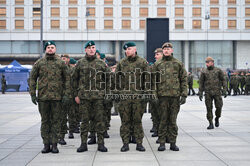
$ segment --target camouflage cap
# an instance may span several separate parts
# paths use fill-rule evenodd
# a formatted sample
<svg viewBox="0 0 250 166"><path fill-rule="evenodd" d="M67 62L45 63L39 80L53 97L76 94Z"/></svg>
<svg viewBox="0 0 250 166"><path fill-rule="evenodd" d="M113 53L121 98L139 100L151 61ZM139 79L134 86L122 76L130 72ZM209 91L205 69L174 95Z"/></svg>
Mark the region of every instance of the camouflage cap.
<svg viewBox="0 0 250 166"><path fill-rule="evenodd" d="M77 61L73 58L70 58L70 62L68 63L72 64L76 64Z"/></svg>
<svg viewBox="0 0 250 166"><path fill-rule="evenodd" d="M89 41L85 43L84 47L85 49L89 46L95 45L95 42L93 41Z"/></svg>
<svg viewBox="0 0 250 166"><path fill-rule="evenodd" d="M162 54L162 51L163 53L162 48L157 48L154 52L154 53L158 53L161 52Z"/></svg>
<svg viewBox="0 0 250 166"><path fill-rule="evenodd" d="M208 56L205 61L208 62L212 61L213 63L214 61L214 59L212 57Z"/></svg>
<svg viewBox="0 0 250 166"><path fill-rule="evenodd" d="M47 46L52 45L56 46L55 42L53 41L50 41L46 42L44 46L44 50L46 50Z"/></svg>
<svg viewBox="0 0 250 166"><path fill-rule="evenodd" d="M133 42L128 42L124 44L123 49L126 50L127 48L136 46L137 45Z"/></svg>
<svg viewBox="0 0 250 166"><path fill-rule="evenodd" d="M105 54L104 53L100 53L100 58L103 59L105 58Z"/></svg>
<svg viewBox="0 0 250 166"><path fill-rule="evenodd" d="M70 58L68 54L63 54L62 53L61 58L63 57Z"/></svg>
<svg viewBox="0 0 250 166"><path fill-rule="evenodd" d="M162 45L162 49L166 47L169 48L173 48L172 43L168 42L167 42Z"/></svg>

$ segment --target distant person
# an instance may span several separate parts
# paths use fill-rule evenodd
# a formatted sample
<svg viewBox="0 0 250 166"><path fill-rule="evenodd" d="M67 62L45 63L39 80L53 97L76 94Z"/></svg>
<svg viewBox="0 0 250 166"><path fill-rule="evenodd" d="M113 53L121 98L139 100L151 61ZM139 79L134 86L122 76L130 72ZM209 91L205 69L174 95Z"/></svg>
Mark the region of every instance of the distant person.
<svg viewBox="0 0 250 166"><path fill-rule="evenodd" d="M38 101L38 107L41 117L41 136L43 140L44 146L41 152L46 153L52 152L53 153L59 153L57 146L60 128L60 113L62 109L61 103L65 104L69 103L70 91L70 77L67 71L67 67L63 61L56 55L56 44L52 41L48 41L50 42L46 42L44 49L45 49L45 56L42 58L36 61L31 71L30 78L30 93L32 101L36 106ZM38 97L36 94L37 85L38 87ZM52 144L52 148L51 150L50 144Z"/></svg>
<svg viewBox="0 0 250 166"><path fill-rule="evenodd" d="M221 95L221 91L223 92L222 93L225 98L227 97L226 88L226 82L224 78L224 74L222 70L214 66L214 59L211 57L207 57L206 60L206 64L207 68L206 69L202 71L199 81L200 84L199 89L199 98L202 102L203 96L203 92L205 92L205 102L207 110L207 120L209 121L209 125L206 129L214 129L213 120L213 111L212 113L213 105L213 100L215 103L216 110L215 113L216 117L215 118L215 126L219 128L219 118L221 117L221 113L223 104L223 101Z"/></svg>
<svg viewBox="0 0 250 166"><path fill-rule="evenodd" d="M188 72L188 78L187 76L188 82L188 95L191 95L191 90L192 92L192 96L196 95L195 94L195 92L193 88L193 77L192 72Z"/></svg>
<svg viewBox="0 0 250 166"><path fill-rule="evenodd" d="M1 84L2 88L1 86L2 91L2 94L5 94L6 88L6 82L5 75L3 73L1 80Z"/></svg>

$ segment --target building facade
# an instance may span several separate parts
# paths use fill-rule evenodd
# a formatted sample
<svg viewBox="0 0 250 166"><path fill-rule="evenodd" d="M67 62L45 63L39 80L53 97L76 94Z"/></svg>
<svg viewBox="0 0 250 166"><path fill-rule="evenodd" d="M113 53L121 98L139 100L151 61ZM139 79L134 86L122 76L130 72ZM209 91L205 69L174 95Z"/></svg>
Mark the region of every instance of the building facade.
<svg viewBox="0 0 250 166"><path fill-rule="evenodd" d="M122 45L127 41L135 41L137 45L138 55L146 57L145 41L146 18L161 18L165 17L169 18L169 24L170 40L174 45L174 56L183 61L187 69L194 72L204 66L204 61L207 56L214 57L216 65L224 69L248 69L250 61L250 0L43 0L43 37L45 41L52 40L56 41L58 54L62 54L66 53L74 57L79 57L84 53L83 44L88 40L92 40L96 41L97 48L102 52L114 57L118 60L124 56ZM21 57L26 59L39 57L40 23L40 17L41 13L40 0L0 0L0 58L3 59L7 57L17 58Z"/></svg>

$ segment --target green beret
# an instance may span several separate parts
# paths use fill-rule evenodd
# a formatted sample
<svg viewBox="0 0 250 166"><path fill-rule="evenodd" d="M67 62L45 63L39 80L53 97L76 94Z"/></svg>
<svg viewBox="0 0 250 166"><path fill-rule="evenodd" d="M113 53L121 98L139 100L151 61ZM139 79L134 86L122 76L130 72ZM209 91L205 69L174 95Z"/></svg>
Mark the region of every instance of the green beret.
<svg viewBox="0 0 250 166"><path fill-rule="evenodd" d="M133 42L128 42L124 44L123 48L125 51L128 47L132 47L137 45Z"/></svg>
<svg viewBox="0 0 250 166"><path fill-rule="evenodd" d="M55 42L53 41L50 41L46 42L44 46L44 50L46 50L47 46L52 45L56 46Z"/></svg>
<svg viewBox="0 0 250 166"><path fill-rule="evenodd" d="M95 42L93 41L90 41L86 42L84 47L85 49L89 46L95 45Z"/></svg>
<svg viewBox="0 0 250 166"><path fill-rule="evenodd" d="M105 58L105 54L103 53L101 53L100 56L101 59L104 59Z"/></svg>
<svg viewBox="0 0 250 166"><path fill-rule="evenodd" d="M72 64L76 64L77 61L73 58L70 58L70 62L68 63Z"/></svg>
<svg viewBox="0 0 250 166"><path fill-rule="evenodd" d="M96 50L96 53L100 54L100 51L98 50Z"/></svg>

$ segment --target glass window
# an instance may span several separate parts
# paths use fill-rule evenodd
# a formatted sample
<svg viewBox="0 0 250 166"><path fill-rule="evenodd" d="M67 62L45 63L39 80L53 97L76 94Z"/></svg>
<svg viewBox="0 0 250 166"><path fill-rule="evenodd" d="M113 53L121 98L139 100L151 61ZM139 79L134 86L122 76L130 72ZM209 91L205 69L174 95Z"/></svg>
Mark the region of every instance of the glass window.
<svg viewBox="0 0 250 166"><path fill-rule="evenodd" d="M157 4L166 4L166 0L157 0Z"/></svg>
<svg viewBox="0 0 250 166"><path fill-rule="evenodd" d="M90 4L95 4L95 0L87 0L87 2L85 3Z"/></svg>
<svg viewBox="0 0 250 166"><path fill-rule="evenodd" d="M193 29L201 29L201 20L193 20Z"/></svg>
<svg viewBox="0 0 250 166"><path fill-rule="evenodd" d="M15 0L15 4L18 5L23 5L24 4L24 0Z"/></svg>
<svg viewBox="0 0 250 166"><path fill-rule="evenodd" d="M140 17L147 17L148 15L148 8L140 8Z"/></svg>
<svg viewBox="0 0 250 166"><path fill-rule="evenodd" d="M60 4L60 0L51 0L51 4Z"/></svg>
<svg viewBox="0 0 250 166"><path fill-rule="evenodd" d="M175 20L175 29L184 29L184 20Z"/></svg>
<svg viewBox="0 0 250 166"><path fill-rule="evenodd" d="M87 20L87 29L95 29L95 20Z"/></svg>
<svg viewBox="0 0 250 166"><path fill-rule="evenodd" d="M231 17L235 17L236 15L236 8L228 8L228 16Z"/></svg>
<svg viewBox="0 0 250 166"><path fill-rule="evenodd" d="M201 17L201 8L193 8L192 13L193 11L193 17Z"/></svg>
<svg viewBox="0 0 250 166"><path fill-rule="evenodd" d="M250 4L250 0L245 0L245 4Z"/></svg>
<svg viewBox="0 0 250 166"><path fill-rule="evenodd" d="M90 16L94 17L95 15L95 8L87 8L88 13L89 11L89 16Z"/></svg>
<svg viewBox="0 0 250 166"><path fill-rule="evenodd" d="M166 8L157 8L157 15L158 17L162 16L166 16Z"/></svg>
<svg viewBox="0 0 250 166"><path fill-rule="evenodd" d="M0 20L0 29L6 29L6 20ZM0 50L1 50L1 49L0 48Z"/></svg>
<svg viewBox="0 0 250 166"><path fill-rule="evenodd" d="M131 0L122 0L122 4L131 4Z"/></svg>
<svg viewBox="0 0 250 166"><path fill-rule="evenodd" d="M41 13L41 9L39 8L33 8L33 17L39 17Z"/></svg>
<svg viewBox="0 0 250 166"><path fill-rule="evenodd" d="M60 27L60 20L51 20L51 29L59 29Z"/></svg>
<svg viewBox="0 0 250 166"><path fill-rule="evenodd" d="M0 8L0 17L5 17L6 15L6 8Z"/></svg>
<svg viewBox="0 0 250 166"><path fill-rule="evenodd" d="M78 15L78 8L76 7L72 8L69 8L68 13L69 17L77 17Z"/></svg>
<svg viewBox="0 0 250 166"><path fill-rule="evenodd" d="M236 0L228 0L228 4L236 4Z"/></svg>
<svg viewBox="0 0 250 166"><path fill-rule="evenodd" d="M19 16L23 17L24 15L24 8L15 8L15 16L19 17L17 16Z"/></svg>
<svg viewBox="0 0 250 166"><path fill-rule="evenodd" d="M140 0L140 4L148 4L148 0Z"/></svg>
<svg viewBox="0 0 250 166"><path fill-rule="evenodd" d="M140 29L145 29L146 23L146 21L144 20L140 20Z"/></svg>
<svg viewBox="0 0 250 166"><path fill-rule="evenodd" d="M29 42L19 41L12 41L12 45L11 50L12 48L12 53L22 53L26 54L29 53Z"/></svg>
<svg viewBox="0 0 250 166"><path fill-rule="evenodd" d="M250 8L245 8L245 16L248 17L250 16Z"/></svg>
<svg viewBox="0 0 250 166"><path fill-rule="evenodd" d="M1 53L7 53L7 54L11 53L11 42L9 41L0 41L0 47ZM4 20L0 20L0 29L1 27L1 21L2 21Z"/></svg>
<svg viewBox="0 0 250 166"><path fill-rule="evenodd" d="M60 8L51 8L51 16L54 17L59 17L60 15Z"/></svg>
<svg viewBox="0 0 250 166"><path fill-rule="evenodd" d="M34 54L36 53L37 55L40 51L40 42L34 41L29 41L29 53Z"/></svg>
<svg viewBox="0 0 250 166"><path fill-rule="evenodd" d="M77 29L78 25L77 20L70 20L68 21L69 27L69 29Z"/></svg>
<svg viewBox="0 0 250 166"><path fill-rule="evenodd" d="M131 8L122 8L122 16L125 17L125 16L130 17L131 15Z"/></svg>
<svg viewBox="0 0 250 166"><path fill-rule="evenodd" d="M113 29L113 20L104 20L104 29Z"/></svg>
<svg viewBox="0 0 250 166"><path fill-rule="evenodd" d="M40 20L33 20L33 29L40 29Z"/></svg>
<svg viewBox="0 0 250 166"><path fill-rule="evenodd" d="M40 0L33 0L33 4L40 4Z"/></svg>
<svg viewBox="0 0 250 166"><path fill-rule="evenodd" d="M219 20L210 20L210 29L219 29Z"/></svg>
<svg viewBox="0 0 250 166"><path fill-rule="evenodd" d="M193 4L201 4L201 0L193 0L192 3Z"/></svg>
<svg viewBox="0 0 250 166"><path fill-rule="evenodd" d="M245 20L245 29L250 29L250 20Z"/></svg>
<svg viewBox="0 0 250 166"><path fill-rule="evenodd" d="M210 16L213 17L219 17L219 8L210 8Z"/></svg>
<svg viewBox="0 0 250 166"><path fill-rule="evenodd" d="M228 20L228 29L236 29L236 20Z"/></svg>
<svg viewBox="0 0 250 166"><path fill-rule="evenodd" d="M15 20L15 29L24 29L24 20Z"/></svg>
<svg viewBox="0 0 250 166"><path fill-rule="evenodd" d="M69 4L78 4L78 0L69 0L68 3Z"/></svg>
<svg viewBox="0 0 250 166"><path fill-rule="evenodd" d="M210 0L210 4L212 5L217 4L219 4L219 0Z"/></svg>
<svg viewBox="0 0 250 166"><path fill-rule="evenodd" d="M6 0L0 0L0 4L6 4Z"/></svg>
<svg viewBox="0 0 250 166"><path fill-rule="evenodd" d="M122 29L131 29L131 20L122 20Z"/></svg>
<svg viewBox="0 0 250 166"><path fill-rule="evenodd" d="M175 8L175 16L178 17L183 17L184 15L184 8Z"/></svg>
<svg viewBox="0 0 250 166"><path fill-rule="evenodd" d="M184 0L175 0L175 4L184 4Z"/></svg>
<svg viewBox="0 0 250 166"><path fill-rule="evenodd" d="M113 8L109 7L105 7L104 10L104 16L107 17L112 17L113 15Z"/></svg>
<svg viewBox="0 0 250 166"><path fill-rule="evenodd" d="M113 0L104 0L104 4L113 4Z"/></svg>

